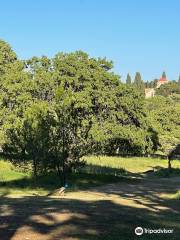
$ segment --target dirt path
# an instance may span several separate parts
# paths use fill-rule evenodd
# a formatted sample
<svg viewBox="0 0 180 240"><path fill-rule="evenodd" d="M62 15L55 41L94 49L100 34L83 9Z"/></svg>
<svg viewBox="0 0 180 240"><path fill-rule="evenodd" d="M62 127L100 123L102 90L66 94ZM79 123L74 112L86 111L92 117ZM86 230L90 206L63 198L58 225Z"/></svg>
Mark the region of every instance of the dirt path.
<svg viewBox="0 0 180 240"><path fill-rule="evenodd" d="M87 191L69 192L63 198L55 197L34 197L12 198L4 197L0 198L0 240L7 240L56 240L100 239L106 240L118 239L127 240L136 239L133 229L137 226L151 227L174 228L175 232L173 236L163 236L163 239L173 239L178 240L180 228L179 201L166 198L167 194L176 192L180 186L180 178L173 178L171 179L154 179L150 180L146 179L137 181L133 183L122 183L110 184L99 187L93 188ZM155 239L162 239L158 235ZM150 239L145 237L142 239Z"/></svg>

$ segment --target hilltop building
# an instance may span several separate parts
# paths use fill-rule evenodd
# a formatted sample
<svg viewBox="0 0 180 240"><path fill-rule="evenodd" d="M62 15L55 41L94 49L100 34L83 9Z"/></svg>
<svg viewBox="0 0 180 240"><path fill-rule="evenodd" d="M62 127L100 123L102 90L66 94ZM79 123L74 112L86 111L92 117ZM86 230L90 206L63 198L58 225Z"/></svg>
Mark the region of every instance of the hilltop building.
<svg viewBox="0 0 180 240"><path fill-rule="evenodd" d="M162 76L157 82L157 84L155 88L145 88L145 98L148 98L156 96L155 95L155 89L160 87L162 85L168 83L168 80L167 80L165 72L163 72Z"/></svg>
<svg viewBox="0 0 180 240"><path fill-rule="evenodd" d="M162 76L157 83L156 89L157 88L158 88L162 85L168 83L168 80L167 80L165 72L162 74Z"/></svg>

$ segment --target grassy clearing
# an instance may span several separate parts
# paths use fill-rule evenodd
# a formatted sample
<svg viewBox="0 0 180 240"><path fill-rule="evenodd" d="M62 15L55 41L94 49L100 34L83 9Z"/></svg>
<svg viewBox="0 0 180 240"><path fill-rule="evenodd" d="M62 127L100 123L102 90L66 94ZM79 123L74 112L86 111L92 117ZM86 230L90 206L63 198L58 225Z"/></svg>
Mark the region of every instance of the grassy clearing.
<svg viewBox="0 0 180 240"><path fill-rule="evenodd" d="M56 239L64 239L111 240L121 239L125 240L134 239L139 239L134 233L135 227L140 226L153 229L160 228L174 229L174 235L143 235L140 238L146 240L153 239L162 240L175 240L179 239L180 228L179 223L179 201L180 193L178 190L179 183L177 178L172 178L166 179L158 178L151 181L145 179L142 181L135 181L135 177L141 175L140 173L159 166L163 168L167 165L166 161L161 159L133 158L87 157L87 166L79 172L68 177L71 191L62 198L44 196L59 186L59 181L56 175L43 176L39 177L37 181L31 177L31 173L22 173L7 161L0 160L0 226L1 224L0 239L11 239L18 240L22 238L43 240ZM173 167L180 168L179 161L173 161ZM95 188L87 190L88 186L96 186ZM118 182L119 183L108 185L103 184ZM85 189L88 191L79 191L79 189ZM128 184L127 179L132 183Z"/></svg>
<svg viewBox="0 0 180 240"><path fill-rule="evenodd" d="M127 158L121 157L117 157L99 156L89 156L84 158L84 159L87 163L88 166L86 167L88 170L93 172L93 168L98 167L104 167L114 169L123 169L126 171L133 173L140 173L157 168L167 168L167 160L165 159L156 158L140 157L131 157ZM175 168L180 168L180 161L178 160L173 160L172 163L172 167Z"/></svg>
<svg viewBox="0 0 180 240"><path fill-rule="evenodd" d="M173 199L175 199L180 200L180 191L177 191L177 193L173 195Z"/></svg>
<svg viewBox="0 0 180 240"><path fill-rule="evenodd" d="M9 161L1 159L0 162L0 196L4 195L8 196L13 195L28 195L26 196L39 195L44 196L48 194L56 189L60 187L60 181L57 175L52 173L47 176L47 175L40 176L36 179L32 176L31 172L22 172L10 163ZM107 175L101 174L99 175L95 174L91 174L84 172L75 173L71 174L68 178L69 191L74 191L80 189L86 189L89 187L98 186L103 184L112 183L120 181L120 177L111 174Z"/></svg>
<svg viewBox="0 0 180 240"><path fill-rule="evenodd" d="M9 181L21 179L26 176L28 176L28 173L24 173L17 170L14 165L9 162L10 161L1 160L0 161L0 180L1 182L5 181Z"/></svg>
<svg viewBox="0 0 180 240"><path fill-rule="evenodd" d="M152 169L165 168L167 165L167 160L148 158L130 157L132 158L112 157L102 156L98 157L94 156L88 156L83 159L87 162L86 166L75 173L72 174L68 177L69 191L74 191L80 189L85 189L109 183L112 183L120 181L133 181L142 175L139 174ZM1 159L0 162L0 195L40 195L44 196L48 194L56 189L60 187L60 182L56 174L50 174L47 176L41 176L37 179L33 178L30 172L22 172L6 160ZM161 177L165 177L169 174L166 169L160 169L156 175ZM173 167L177 168L174 172L179 175L180 161L177 160L172 163Z"/></svg>
<svg viewBox="0 0 180 240"><path fill-rule="evenodd" d="M176 200L180 200L180 190L178 191L174 194L170 194L169 193L168 198Z"/></svg>

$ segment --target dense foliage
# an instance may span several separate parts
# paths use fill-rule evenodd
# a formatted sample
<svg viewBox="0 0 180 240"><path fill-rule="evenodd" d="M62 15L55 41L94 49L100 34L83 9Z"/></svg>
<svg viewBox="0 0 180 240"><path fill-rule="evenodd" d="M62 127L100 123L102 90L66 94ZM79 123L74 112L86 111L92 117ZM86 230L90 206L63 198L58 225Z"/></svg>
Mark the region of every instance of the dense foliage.
<svg viewBox="0 0 180 240"><path fill-rule="evenodd" d="M171 82L170 82L161 86L161 87L156 90L156 95L160 95L166 97L167 97L174 94L180 94L180 83L178 82L173 81Z"/></svg>
<svg viewBox="0 0 180 240"><path fill-rule="evenodd" d="M145 101L143 92L144 86L143 82L139 73L137 73L134 84L131 84L130 77L127 84L120 83L120 78L112 72L113 64L105 59L90 58L86 53L79 51L72 53L58 53L55 57L51 58L44 56L39 58L37 57L24 61L18 60L16 55L8 44L0 40L0 146L5 154L8 154L12 159L20 164L25 163L32 162L35 175L44 172L52 171L56 170L62 180L62 184L65 184L67 173L78 167L82 164L81 157L88 154L131 155L143 155L152 153L156 151L159 143L159 135L162 131L160 117L164 120L163 112L164 104L168 106L167 121L167 127L163 124L163 136L167 134L170 120L169 115L174 116L175 120L171 130L173 137L178 138L176 127L179 116L179 104L175 105L175 112L171 107L171 103L167 103L163 97L163 102L155 99L151 102L145 105ZM150 115L147 111L147 109L151 109ZM161 140L161 145L165 144Z"/></svg>
<svg viewBox="0 0 180 240"><path fill-rule="evenodd" d="M151 124L154 128L157 133L158 133L159 141L159 145L158 149L159 153L163 154L167 156L173 151L180 142L180 103L178 98L173 96L169 97L157 96L156 97L148 99L147 98L146 105L147 115Z"/></svg>

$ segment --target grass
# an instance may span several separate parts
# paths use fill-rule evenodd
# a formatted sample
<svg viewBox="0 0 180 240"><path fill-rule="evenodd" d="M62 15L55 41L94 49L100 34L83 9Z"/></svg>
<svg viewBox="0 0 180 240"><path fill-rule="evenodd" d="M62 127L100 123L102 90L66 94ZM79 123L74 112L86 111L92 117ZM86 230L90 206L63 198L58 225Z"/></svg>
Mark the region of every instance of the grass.
<svg viewBox="0 0 180 240"><path fill-rule="evenodd" d="M38 177L37 179L33 177L30 172L22 172L7 160L0 159L0 196L5 195L24 195L28 196L33 195L39 195L44 196L48 194L56 189L60 187L60 181L58 177L55 173L51 173L47 175L43 175ZM80 189L87 189L87 188L120 181L120 177L110 174L106 175L102 174L81 172L71 174L68 178L69 191L74 191Z"/></svg>
<svg viewBox="0 0 180 240"><path fill-rule="evenodd" d="M177 191L177 193L173 195L173 199L175 199L180 200L180 191Z"/></svg>
<svg viewBox="0 0 180 240"><path fill-rule="evenodd" d="M169 173L167 169L163 169L167 166L167 160L151 158L136 157L126 158L119 157L95 156L88 156L83 159L87 162L86 166L72 174L68 178L69 191L74 191L80 189L87 189L91 187L99 186L104 184L117 182L120 181L134 181L140 176L140 173L153 169L160 169L154 175L162 177L168 177ZM8 195L40 195L44 196L48 194L56 189L60 187L60 182L56 174L48 174L48 176L39 176L38 179L33 178L30 172L22 172L13 165L9 161L1 159L0 162L0 195ZM180 170L180 161L177 160L172 163L176 170L173 170L173 175L179 174Z"/></svg>
<svg viewBox="0 0 180 240"><path fill-rule="evenodd" d="M115 169L123 169L126 171L133 173L140 173L157 168L167 168L168 163L166 159L155 158L147 157L131 157L127 158L123 157L117 157L99 156L90 156L86 157L83 157L87 164L87 167L85 167L91 171L91 166L92 168L95 166L110 168ZM180 161L178 160L173 160L172 163L173 168L180 168Z"/></svg>
<svg viewBox="0 0 180 240"><path fill-rule="evenodd" d="M171 199L178 200L180 200L180 190L179 190L174 194L169 194L167 197Z"/></svg>

